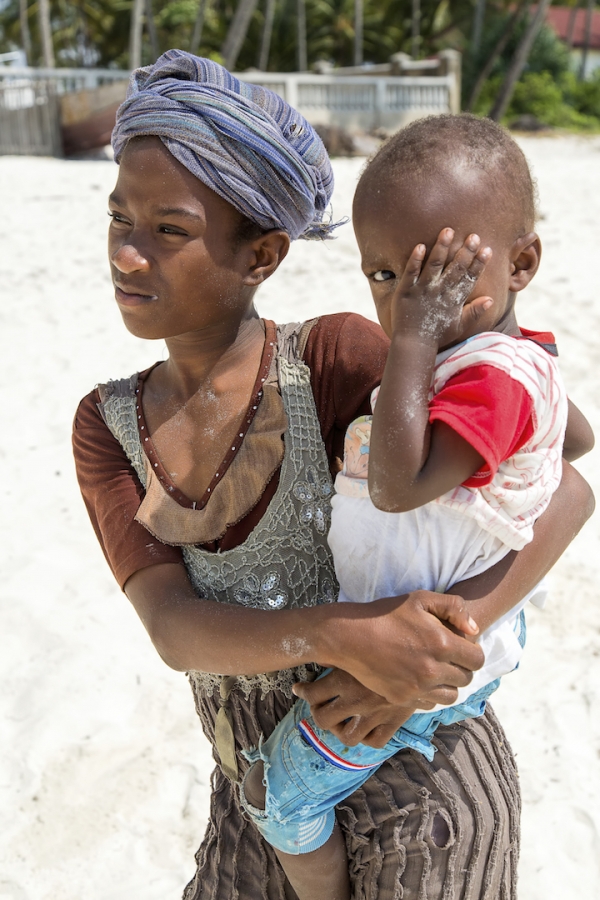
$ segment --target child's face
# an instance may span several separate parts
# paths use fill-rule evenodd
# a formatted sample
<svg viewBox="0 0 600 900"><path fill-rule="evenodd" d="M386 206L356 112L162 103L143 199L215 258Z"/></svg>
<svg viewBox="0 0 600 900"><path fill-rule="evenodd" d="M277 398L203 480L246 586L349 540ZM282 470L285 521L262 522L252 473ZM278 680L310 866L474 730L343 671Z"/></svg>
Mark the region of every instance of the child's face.
<svg viewBox="0 0 600 900"><path fill-rule="evenodd" d="M482 246L489 246L494 253L466 303L480 296L491 296L495 302L460 339L464 340L472 334L495 330L507 333L518 333L514 310L515 291L522 288L515 284L514 274L522 263L519 256L520 247L514 227L514 212L486 190L483 176L460 170L446 172L443 178L430 177L427 181L381 185L370 179L358 190L353 209L353 224L362 259L362 270L368 278L380 322L385 332L391 337L391 304L397 282L414 247L422 242L430 252L442 228L453 228L455 235L449 254L451 259L468 235L474 233L480 236Z"/></svg>

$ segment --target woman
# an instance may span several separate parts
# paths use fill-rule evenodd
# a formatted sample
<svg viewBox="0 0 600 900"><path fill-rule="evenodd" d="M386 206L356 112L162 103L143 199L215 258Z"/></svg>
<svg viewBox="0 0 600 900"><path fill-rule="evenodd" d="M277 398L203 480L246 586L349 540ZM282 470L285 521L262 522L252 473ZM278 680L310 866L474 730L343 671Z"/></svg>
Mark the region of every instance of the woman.
<svg viewBox="0 0 600 900"><path fill-rule="evenodd" d="M299 326L277 327L257 317L253 293L285 258L291 237L328 235L322 218L332 190L331 171L322 145L308 124L273 93L239 82L217 65L171 50L152 67L134 74L129 98L120 110L113 139L120 172L110 203L109 253L117 302L128 330L141 337L166 340L169 358L138 376L105 385L82 400L75 422L74 448L82 492L107 559L166 663L189 674L198 712L216 758L209 828L197 857L198 870L184 893L186 900L292 900L294 896L272 852L240 810L239 783L251 752L293 704L292 684L311 703L318 723L349 743L384 743L402 721L399 707L451 702L482 662L480 649L441 624L446 615L499 617L537 584L585 520L591 497L584 483L568 466L562 484L528 548L447 597L422 592L365 605L335 605L335 580L326 538L331 480L347 423L368 410L369 393L380 380L388 345L377 327L355 315L330 316ZM478 720L438 730L433 764L408 751L391 760L337 811L347 845L356 900L403 898L515 897L519 796L514 761L492 712ZM316 664L334 666L334 673L312 685ZM323 872L323 897L327 897L327 872Z"/></svg>

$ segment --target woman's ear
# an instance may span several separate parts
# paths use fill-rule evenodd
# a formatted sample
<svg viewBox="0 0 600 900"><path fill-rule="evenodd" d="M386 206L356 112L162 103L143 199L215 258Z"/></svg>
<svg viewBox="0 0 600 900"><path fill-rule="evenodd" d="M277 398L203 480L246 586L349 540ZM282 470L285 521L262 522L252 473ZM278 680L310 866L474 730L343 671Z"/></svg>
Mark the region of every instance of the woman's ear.
<svg viewBox="0 0 600 900"><path fill-rule="evenodd" d="M534 277L540 265L542 249L539 236L533 232L517 239L513 245L510 264L509 288L510 292L518 292L524 289Z"/></svg>
<svg viewBox="0 0 600 900"><path fill-rule="evenodd" d="M257 287L274 273L289 251L290 243L290 236L284 230L271 230L250 241L248 247L251 256L246 277L244 279L245 285Z"/></svg>

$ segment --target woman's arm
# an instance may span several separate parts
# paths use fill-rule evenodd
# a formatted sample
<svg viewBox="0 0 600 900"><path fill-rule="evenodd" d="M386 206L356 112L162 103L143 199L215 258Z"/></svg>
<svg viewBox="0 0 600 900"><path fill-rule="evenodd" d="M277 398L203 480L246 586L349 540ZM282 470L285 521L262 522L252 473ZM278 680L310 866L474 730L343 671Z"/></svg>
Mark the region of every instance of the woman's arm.
<svg viewBox="0 0 600 900"><path fill-rule="evenodd" d="M594 434L590 424L584 415L570 399L568 401L568 417L563 447L563 456L567 461L572 462L576 460L593 449L595 442Z"/></svg>
<svg viewBox="0 0 600 900"><path fill-rule="evenodd" d="M484 662L480 648L446 627L441 620L450 620L460 632L475 632L461 598L419 591L403 597L382 599L370 604L333 604L291 610L263 611L197 598L182 564L165 564L143 568L129 578L124 588L163 660L178 671L192 669L225 674L255 674L313 662L347 670L370 689L398 704L417 707L420 696L429 696L433 702L450 703L456 698L456 688L470 683L472 672Z"/></svg>
<svg viewBox="0 0 600 900"><path fill-rule="evenodd" d="M514 606L533 589L556 562L594 511L595 503L593 492L583 477L568 462L563 462L562 480L547 509L535 524L533 541L520 551L509 553L501 562L481 575L453 586L451 590L468 601L469 610L482 632Z"/></svg>
<svg viewBox="0 0 600 900"><path fill-rule="evenodd" d="M481 575L453 586L452 591L465 599L469 610L483 631L530 592L556 562L593 512L595 504L591 488L577 471L565 462L561 483L554 495L548 508L535 524L533 541L518 553L512 552L498 564ZM363 743L376 747L383 746L408 717L414 708L426 709L429 702L438 702L433 696L424 694L412 709L388 702L384 697L369 691L346 672L336 671L314 683L297 685L294 692L311 704L311 713L319 726L332 732L348 745Z"/></svg>

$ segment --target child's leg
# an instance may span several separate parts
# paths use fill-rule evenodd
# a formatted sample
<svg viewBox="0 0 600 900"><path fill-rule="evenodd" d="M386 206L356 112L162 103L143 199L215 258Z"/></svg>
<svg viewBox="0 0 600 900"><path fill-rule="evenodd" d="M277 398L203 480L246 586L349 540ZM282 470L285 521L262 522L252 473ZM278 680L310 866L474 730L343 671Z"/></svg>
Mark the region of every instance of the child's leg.
<svg viewBox="0 0 600 900"><path fill-rule="evenodd" d="M241 789L242 803L264 838L273 846L290 882L302 900L350 899L348 865L343 838L335 819L334 807L361 786L375 769L399 748L375 749L362 745L352 748L346 747L332 734L318 728L310 716L310 709L306 701L298 700L292 709L258 751L248 756L254 764L247 774Z"/></svg>
<svg viewBox="0 0 600 900"><path fill-rule="evenodd" d="M337 822L327 842L317 849L303 854L293 855L274 848L285 874L300 900L350 900L350 887L348 871L348 862L344 840ZM264 772L264 764L260 759L249 771L244 782L245 799L253 806L261 810L265 809L266 788L263 782Z"/></svg>

